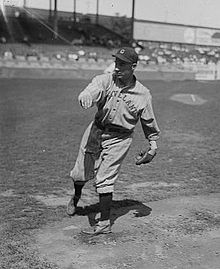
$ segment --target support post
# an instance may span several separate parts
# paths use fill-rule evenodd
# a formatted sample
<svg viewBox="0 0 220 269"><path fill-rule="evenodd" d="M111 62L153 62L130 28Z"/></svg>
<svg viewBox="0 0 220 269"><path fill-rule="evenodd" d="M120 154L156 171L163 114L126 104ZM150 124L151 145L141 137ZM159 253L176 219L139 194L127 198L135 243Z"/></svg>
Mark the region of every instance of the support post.
<svg viewBox="0 0 220 269"><path fill-rule="evenodd" d="M57 0L54 0L54 39L57 39L58 37L58 33L57 35L58 29L58 24L57 9Z"/></svg>
<svg viewBox="0 0 220 269"><path fill-rule="evenodd" d="M76 0L74 0L74 9L73 13L74 23L76 23Z"/></svg>
<svg viewBox="0 0 220 269"><path fill-rule="evenodd" d="M99 0L97 0L96 7L96 23L98 26L99 22Z"/></svg>
<svg viewBox="0 0 220 269"><path fill-rule="evenodd" d="M131 25L131 41L133 41L134 37L134 20L135 6L135 0L132 0L132 10Z"/></svg>

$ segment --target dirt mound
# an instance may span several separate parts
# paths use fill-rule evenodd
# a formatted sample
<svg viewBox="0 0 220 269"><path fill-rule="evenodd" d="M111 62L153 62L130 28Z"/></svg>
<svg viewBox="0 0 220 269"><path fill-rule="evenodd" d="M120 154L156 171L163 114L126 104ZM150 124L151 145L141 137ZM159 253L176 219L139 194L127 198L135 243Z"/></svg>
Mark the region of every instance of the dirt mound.
<svg viewBox="0 0 220 269"><path fill-rule="evenodd" d="M95 206L84 205L79 212L79 214L71 218L64 218L61 222L57 222L52 225L46 227L35 235L37 246L43 258L47 259L61 268L76 269L81 269L85 268L96 269L137 268L141 269L180 268L218 268L220 257L220 209L218 205L220 195L215 194L206 196L182 197L175 198L143 204L127 200L115 200L113 205L112 216L113 224L112 229L113 233L108 235L100 235L95 237L83 235L80 230L90 224L98 215Z"/></svg>

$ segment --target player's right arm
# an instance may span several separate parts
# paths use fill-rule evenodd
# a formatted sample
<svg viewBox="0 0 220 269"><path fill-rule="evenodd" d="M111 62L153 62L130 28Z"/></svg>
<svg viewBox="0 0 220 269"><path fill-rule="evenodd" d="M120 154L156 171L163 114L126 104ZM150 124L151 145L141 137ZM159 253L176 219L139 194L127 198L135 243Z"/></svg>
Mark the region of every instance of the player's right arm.
<svg viewBox="0 0 220 269"><path fill-rule="evenodd" d="M96 76L80 94L79 93L78 100L80 105L85 109L87 109L91 107L99 101L102 97L105 91L106 86L105 85L108 81L109 76L107 75L99 75L101 76Z"/></svg>
<svg viewBox="0 0 220 269"><path fill-rule="evenodd" d="M78 97L79 104L80 104L82 108L87 109L91 107L93 102L92 99L92 98L91 94L87 91L82 91Z"/></svg>

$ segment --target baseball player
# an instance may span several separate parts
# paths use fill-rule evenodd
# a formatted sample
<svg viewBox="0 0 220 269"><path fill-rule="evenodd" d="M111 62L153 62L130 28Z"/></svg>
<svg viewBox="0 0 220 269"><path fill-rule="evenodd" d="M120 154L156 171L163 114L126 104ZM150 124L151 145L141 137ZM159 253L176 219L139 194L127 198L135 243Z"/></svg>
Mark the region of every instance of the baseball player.
<svg viewBox="0 0 220 269"><path fill-rule="evenodd" d="M110 213L112 198L114 190L114 185L118 175L122 162L126 156L130 147L133 138L135 126L140 119L144 134L148 143L147 150L141 152L136 160L136 164L139 165L151 162L156 155L157 147L156 141L159 137L160 132L155 118L152 106L152 98L149 90L136 80L134 73L138 60L138 56L134 49L129 47L123 47L114 55L115 59L115 68L113 73L102 74L95 77L91 82L80 94L78 98L80 104L82 108L87 109L95 105L98 109L94 119L87 128L82 138L77 159L75 165L70 174L74 182L74 194L69 202L67 206L67 215L75 215L77 204L81 196L83 187L87 181L95 178L95 188L99 196L100 214L100 218L96 225L82 231L85 233L95 235L111 232Z"/></svg>

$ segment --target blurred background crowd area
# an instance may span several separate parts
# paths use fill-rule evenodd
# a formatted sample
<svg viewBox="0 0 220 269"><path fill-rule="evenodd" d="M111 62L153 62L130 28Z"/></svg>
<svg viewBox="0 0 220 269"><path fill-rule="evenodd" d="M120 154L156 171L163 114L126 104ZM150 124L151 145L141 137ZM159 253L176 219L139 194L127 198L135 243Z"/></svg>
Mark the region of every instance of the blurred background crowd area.
<svg viewBox="0 0 220 269"><path fill-rule="evenodd" d="M48 11L33 9L22 9L10 7L8 11L7 18L0 10L0 55L1 59L23 59L48 60L55 59L59 61L73 61L90 60L97 61L101 59L107 60L112 59L111 54L121 46L133 46L138 53L140 62L147 65L172 64L180 65L189 64L217 64L220 60L220 47L204 46L159 42L135 40L131 37L131 18L124 17L99 16L99 20L97 23L97 17L91 13L90 15L76 14L74 18L71 13L66 12L58 17L54 29L54 23L53 14L48 14Z"/></svg>

